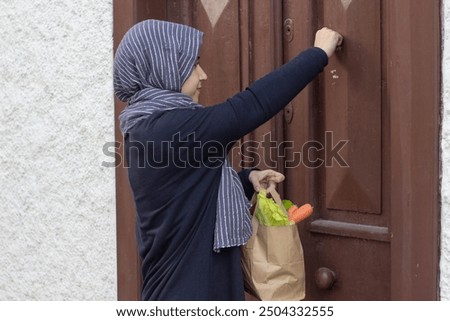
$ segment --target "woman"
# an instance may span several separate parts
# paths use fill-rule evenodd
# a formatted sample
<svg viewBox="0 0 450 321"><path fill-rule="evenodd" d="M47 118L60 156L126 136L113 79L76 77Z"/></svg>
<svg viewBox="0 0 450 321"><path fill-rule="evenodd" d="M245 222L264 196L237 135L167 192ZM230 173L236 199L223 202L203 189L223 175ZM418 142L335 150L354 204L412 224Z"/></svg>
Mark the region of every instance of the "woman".
<svg viewBox="0 0 450 321"><path fill-rule="evenodd" d="M246 169L236 173L227 162L227 154L234 142L274 116L308 84L324 67L343 37L330 29L322 29L316 34L315 48L308 49L287 64L257 81L246 90L222 103L205 108L197 103L201 85L208 77L197 62L203 33L191 27L155 20L147 20L136 25L127 32L117 50L114 65L114 86L117 97L128 104L120 116L120 125L124 136L129 178L137 211L137 233L139 252L142 259L142 300L244 300L244 290L240 264L240 245L245 244L251 234L251 229L248 198L262 185L276 184L285 178L277 172Z"/></svg>

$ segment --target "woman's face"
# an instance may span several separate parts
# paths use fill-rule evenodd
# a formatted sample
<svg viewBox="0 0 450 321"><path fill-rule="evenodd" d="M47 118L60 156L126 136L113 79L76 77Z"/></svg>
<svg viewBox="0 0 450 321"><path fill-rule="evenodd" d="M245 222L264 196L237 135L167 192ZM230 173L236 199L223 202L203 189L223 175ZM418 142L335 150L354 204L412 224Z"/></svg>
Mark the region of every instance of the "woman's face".
<svg viewBox="0 0 450 321"><path fill-rule="evenodd" d="M207 76L206 74L198 63L197 63L194 68L190 76L189 77L182 86L181 92L189 96L193 99L194 102L198 103L199 99L200 90L202 85L201 84L202 80L207 80Z"/></svg>

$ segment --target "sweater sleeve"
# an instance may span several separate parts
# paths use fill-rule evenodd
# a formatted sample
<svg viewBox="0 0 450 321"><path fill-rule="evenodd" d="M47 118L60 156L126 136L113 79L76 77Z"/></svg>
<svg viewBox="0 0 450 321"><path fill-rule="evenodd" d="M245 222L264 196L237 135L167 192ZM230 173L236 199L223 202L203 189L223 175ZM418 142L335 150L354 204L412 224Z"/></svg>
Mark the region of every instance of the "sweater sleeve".
<svg viewBox="0 0 450 321"><path fill-rule="evenodd" d="M243 169L238 172L238 175L241 181L242 185L244 189L244 192L246 196L250 201L252 197L254 193L254 191L253 184L250 182L249 177L251 171L256 170L260 170L258 169L248 168L250 169Z"/></svg>
<svg viewBox="0 0 450 321"><path fill-rule="evenodd" d="M252 131L270 119L280 111L305 87L321 72L328 62L328 58L325 52L319 48L311 48L304 51L287 63L270 73L255 82L245 90L232 97L225 102L205 109L205 113L209 113L206 132L209 133L207 139L217 140L225 144L236 140Z"/></svg>

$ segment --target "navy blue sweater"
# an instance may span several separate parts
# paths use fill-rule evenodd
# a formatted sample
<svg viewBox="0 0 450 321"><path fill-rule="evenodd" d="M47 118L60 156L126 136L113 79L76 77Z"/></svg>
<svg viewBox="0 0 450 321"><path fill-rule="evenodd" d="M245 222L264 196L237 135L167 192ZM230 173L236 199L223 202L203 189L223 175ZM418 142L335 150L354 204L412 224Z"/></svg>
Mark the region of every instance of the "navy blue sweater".
<svg viewBox="0 0 450 321"><path fill-rule="evenodd" d="M142 259L142 273L143 281L142 300L244 300L244 289L240 263L240 248L236 247L223 250L219 253L213 252L213 244L216 210L221 171L220 165L226 155L222 147L230 148L232 143L252 131L278 113L312 80L320 73L328 62L327 54L319 48L311 48L303 52L289 62L254 83L246 90L219 104L203 109L178 109L152 115L134 126L125 138L125 149L129 168L128 172L137 211L137 234L139 253ZM249 170L238 173L249 198L253 192L248 178Z"/></svg>

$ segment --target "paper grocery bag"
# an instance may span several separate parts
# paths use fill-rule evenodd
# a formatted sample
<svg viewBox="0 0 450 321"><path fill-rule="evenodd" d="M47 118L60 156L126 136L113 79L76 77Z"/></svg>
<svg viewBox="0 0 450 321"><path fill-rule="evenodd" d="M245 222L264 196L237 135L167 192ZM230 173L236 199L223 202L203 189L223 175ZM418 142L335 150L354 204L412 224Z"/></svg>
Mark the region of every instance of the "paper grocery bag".
<svg viewBox="0 0 450 321"><path fill-rule="evenodd" d="M268 227L260 224L255 215L253 215L252 223L253 227L253 235L247 243L241 247L242 255L241 260L244 277L245 288L248 292L261 300L281 300L292 301L305 299L305 274L303 250L296 225L284 226L274 226Z"/></svg>

